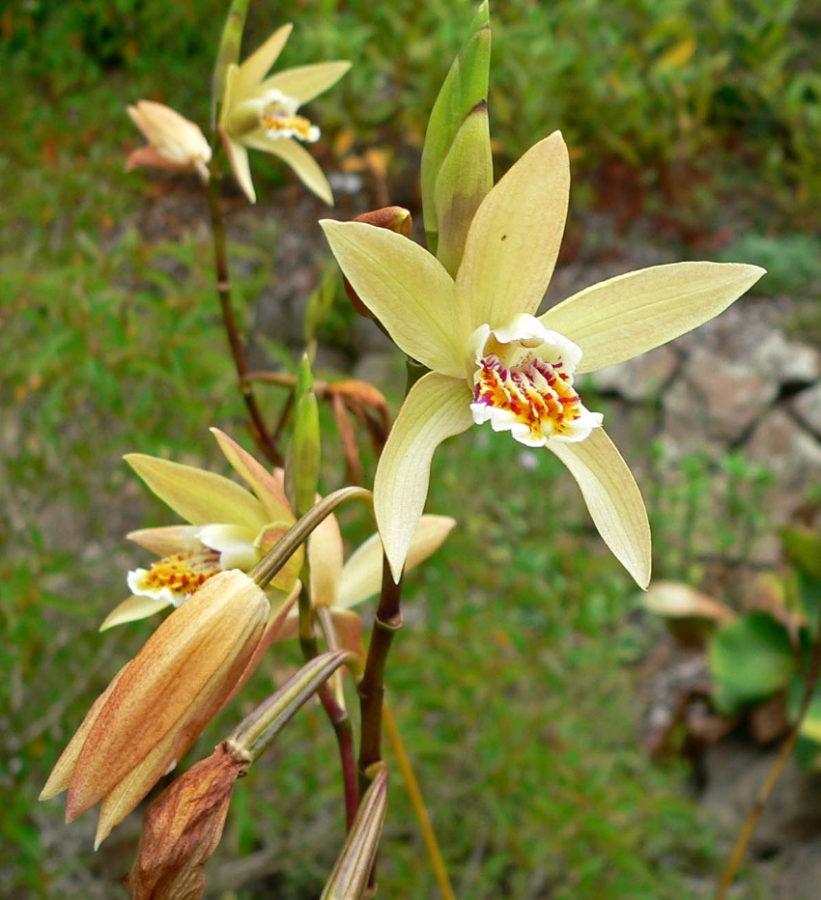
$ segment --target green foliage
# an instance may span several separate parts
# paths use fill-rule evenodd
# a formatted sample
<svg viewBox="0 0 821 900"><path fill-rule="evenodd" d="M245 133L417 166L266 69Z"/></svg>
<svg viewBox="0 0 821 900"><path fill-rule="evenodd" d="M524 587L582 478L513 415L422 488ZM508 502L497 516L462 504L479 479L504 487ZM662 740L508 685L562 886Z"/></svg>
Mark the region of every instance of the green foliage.
<svg viewBox="0 0 821 900"><path fill-rule="evenodd" d="M745 706L767 699L787 686L796 670L796 661L789 635L785 627L765 612L752 612L721 627L712 638L709 648L710 669L714 680L713 696L720 709L729 714L737 713Z"/></svg>
<svg viewBox="0 0 821 900"><path fill-rule="evenodd" d="M732 183L734 196L779 197L791 215L816 208L820 189L817 161L821 139L821 81L812 68L814 41L819 29L818 12L793 0L698 0L643 0L639 2L507 0L491 9L494 41L491 105L495 146L505 167L537 139L560 126L574 154L574 173L599 178L614 159L638 169L635 191L656 184L684 203L708 176ZM170 4L156 0L83 0L61 4L32 0L7 13L3 107L11 112L6 131L35 118L34 139L40 143L55 130L54 106L64 122L71 108L88 109L110 104L109 137L132 134L121 109L124 101L146 96L167 101L192 118L205 122L208 102L206 86L227 4L224 0ZM327 131L349 126L365 144L421 145L429 114L453 56L464 39L473 3L396 1L375 6L368 0L345 3L289 0L280 4L252 4L243 47L250 51L279 24L291 20L298 26L282 57L284 65L326 58L350 58L355 67L334 95L317 100L317 118Z"/></svg>
<svg viewBox="0 0 821 900"><path fill-rule="evenodd" d="M777 236L751 233L743 236L721 251L720 258L725 261L754 260L768 271L757 289L761 293L773 296L780 294L807 294L811 296L821 289L821 239L813 235L796 233Z"/></svg>

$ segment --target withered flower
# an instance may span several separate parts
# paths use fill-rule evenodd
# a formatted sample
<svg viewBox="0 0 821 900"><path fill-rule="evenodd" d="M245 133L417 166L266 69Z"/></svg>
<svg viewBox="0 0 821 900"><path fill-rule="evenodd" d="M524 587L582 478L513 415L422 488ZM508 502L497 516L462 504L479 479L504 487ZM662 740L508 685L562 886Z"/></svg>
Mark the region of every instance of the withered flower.
<svg viewBox="0 0 821 900"><path fill-rule="evenodd" d="M196 900L203 895L205 883L204 867L220 842L235 781L245 774L250 763L245 752L223 741L207 759L200 761L173 782L150 806L144 816L137 856L128 878L129 891L133 900Z"/></svg>

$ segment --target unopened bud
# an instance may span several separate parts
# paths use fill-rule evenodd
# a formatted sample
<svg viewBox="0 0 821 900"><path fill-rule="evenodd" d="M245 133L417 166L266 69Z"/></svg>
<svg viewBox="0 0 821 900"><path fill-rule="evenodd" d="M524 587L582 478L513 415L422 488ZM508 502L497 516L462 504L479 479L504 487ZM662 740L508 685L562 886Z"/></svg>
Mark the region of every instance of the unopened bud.
<svg viewBox="0 0 821 900"><path fill-rule="evenodd" d="M295 393L294 430L288 450L285 472L286 489L290 503L298 516L304 515L314 505L317 489L321 450L318 405L313 386L313 378L308 357L304 355L300 365Z"/></svg>
<svg viewBox="0 0 821 900"><path fill-rule="evenodd" d="M408 210L399 206L390 206L360 214L353 221L360 222L389 230L408 238L410 238L412 231L412 216ZM343 281L346 292L352 304L357 312L364 317L372 318L371 313L353 289L348 279L343 277Z"/></svg>
<svg viewBox="0 0 821 900"><path fill-rule="evenodd" d="M164 773L180 759L244 678L268 624L270 604L263 590L248 576L236 569L213 576L161 624L134 659L125 667L91 711L55 767L40 799L46 799L67 788L66 817L69 822L100 801L101 806L96 845L135 807Z"/></svg>

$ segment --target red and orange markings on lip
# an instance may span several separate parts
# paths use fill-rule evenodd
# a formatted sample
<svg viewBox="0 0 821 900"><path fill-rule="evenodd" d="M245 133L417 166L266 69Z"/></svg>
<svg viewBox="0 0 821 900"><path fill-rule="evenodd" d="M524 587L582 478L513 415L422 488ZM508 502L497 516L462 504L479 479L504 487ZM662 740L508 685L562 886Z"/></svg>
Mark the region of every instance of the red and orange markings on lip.
<svg viewBox="0 0 821 900"><path fill-rule="evenodd" d="M581 417L581 400L569 380L569 375L563 372L561 360L554 364L535 358L513 369L506 368L496 356L492 354L481 360L474 387L474 402L483 403L494 408L509 410L523 423L528 425L533 436L538 438L566 434L569 430L568 424Z"/></svg>
<svg viewBox="0 0 821 900"><path fill-rule="evenodd" d="M218 553L210 550L174 554L159 560L152 564L143 577L141 586L145 589L159 590L165 587L178 594L188 594L192 593L220 570Z"/></svg>
<svg viewBox="0 0 821 900"><path fill-rule="evenodd" d="M311 123L307 118L297 115L269 115L262 117L262 124L272 131L293 131L297 134L304 140L308 140L311 133Z"/></svg>

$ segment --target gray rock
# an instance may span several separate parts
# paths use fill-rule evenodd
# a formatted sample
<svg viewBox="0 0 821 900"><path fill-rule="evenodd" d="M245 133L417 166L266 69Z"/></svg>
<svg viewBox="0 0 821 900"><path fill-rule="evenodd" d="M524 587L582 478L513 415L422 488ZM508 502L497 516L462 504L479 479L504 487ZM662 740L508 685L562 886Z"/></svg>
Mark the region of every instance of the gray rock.
<svg viewBox="0 0 821 900"><path fill-rule="evenodd" d="M769 467L776 476L778 485L778 509L773 512L787 515L801 505L805 493L813 480L817 481L821 475L821 443L804 429L786 412L776 409L766 415L758 424L746 448L749 459Z"/></svg>
<svg viewBox="0 0 821 900"><path fill-rule="evenodd" d="M366 354L360 358L354 368L352 376L357 379L369 382L382 390L398 393L403 389L405 381L404 357L394 349L387 352L374 352Z"/></svg>
<svg viewBox="0 0 821 900"><path fill-rule="evenodd" d="M664 395L663 401L667 435L685 451L697 448L701 443L713 441L725 444L732 444L740 439L771 404L778 392L778 385L773 379L762 377L754 368L728 360L703 348L696 348L691 351L682 376Z"/></svg>
<svg viewBox="0 0 821 900"><path fill-rule="evenodd" d="M812 384L821 374L821 354L811 346L787 340L783 332L773 328L750 348L749 363L757 369L782 384L791 383Z"/></svg>
<svg viewBox="0 0 821 900"><path fill-rule="evenodd" d="M806 426L817 437L821 440L821 382L820 382L796 395L792 403L792 410L802 424Z"/></svg>
<svg viewBox="0 0 821 900"><path fill-rule="evenodd" d="M759 788L766 778L777 750L763 750L736 738L722 741L708 750L704 759L708 786L701 800L701 807L708 820L719 826L731 840L735 837L750 809ZM772 794L750 844L752 854L772 853L787 849L796 841L817 836L821 827L821 775L807 774L790 758Z"/></svg>
<svg viewBox="0 0 821 900"><path fill-rule="evenodd" d="M650 400L657 396L662 388L669 380L679 363L680 356L668 346L663 346L653 351L618 365L607 367L591 374L590 381L598 390L615 393L627 400L638 402Z"/></svg>

